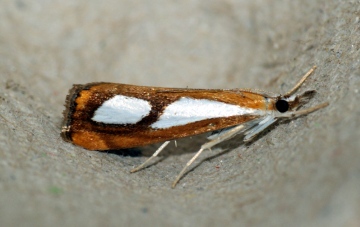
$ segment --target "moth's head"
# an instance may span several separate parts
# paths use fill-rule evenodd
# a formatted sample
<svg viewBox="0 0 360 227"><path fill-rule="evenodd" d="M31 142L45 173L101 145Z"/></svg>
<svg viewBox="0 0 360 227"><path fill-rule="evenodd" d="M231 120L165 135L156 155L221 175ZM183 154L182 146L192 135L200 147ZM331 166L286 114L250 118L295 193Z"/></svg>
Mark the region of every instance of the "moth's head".
<svg viewBox="0 0 360 227"><path fill-rule="evenodd" d="M293 95L289 97L283 96L279 96L277 100L274 105L274 107L278 112L283 113L290 111L294 111L301 107L301 106L305 104L315 95L316 91L314 90L308 90L310 91L305 91L304 93L297 95Z"/></svg>

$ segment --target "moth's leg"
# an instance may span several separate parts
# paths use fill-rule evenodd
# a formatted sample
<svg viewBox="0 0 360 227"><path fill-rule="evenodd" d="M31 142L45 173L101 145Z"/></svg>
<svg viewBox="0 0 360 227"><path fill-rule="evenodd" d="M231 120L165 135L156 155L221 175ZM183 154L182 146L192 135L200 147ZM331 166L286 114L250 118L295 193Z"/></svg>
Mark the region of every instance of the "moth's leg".
<svg viewBox="0 0 360 227"><path fill-rule="evenodd" d="M180 179L184 174L187 169L195 160L202 152L205 149L201 148L193 157L192 159L188 161L188 162L182 170L178 175L172 185L172 188L175 188L176 185Z"/></svg>
<svg viewBox="0 0 360 227"><path fill-rule="evenodd" d="M251 126L252 128L254 124L253 122L261 121L261 119L255 119L255 120L236 126L231 128L225 132L224 132L215 138L208 142L202 145L199 151L187 162L185 166L178 175L172 185L173 189L184 174L188 168L204 150L209 149L210 149L217 144L218 144L231 138L249 128Z"/></svg>
<svg viewBox="0 0 360 227"><path fill-rule="evenodd" d="M213 140L223 135L237 126L231 126L233 127L226 128L219 130L215 131L210 135L206 138L209 140ZM263 119L264 118L257 118L259 119L250 120L252 121L243 124L244 126L243 130L237 132L240 133L246 131L252 128L260 123Z"/></svg>
<svg viewBox="0 0 360 227"><path fill-rule="evenodd" d="M304 82L314 71L316 68L316 66L313 66L300 80L292 89L282 96L287 97L288 97L292 95Z"/></svg>
<svg viewBox="0 0 360 227"><path fill-rule="evenodd" d="M208 141L209 140L212 140L216 138L229 130L230 130L235 127L237 126L233 126L231 127L230 127L214 131L212 131L210 135L207 136Z"/></svg>
<svg viewBox="0 0 360 227"><path fill-rule="evenodd" d="M245 142L251 141L254 138L260 133L263 131L278 120L278 119L275 118L271 116L268 116L256 126L250 130L244 133L245 134L244 141Z"/></svg>
<svg viewBox="0 0 360 227"><path fill-rule="evenodd" d="M136 167L129 172L133 173L136 172L145 167L147 163L148 163L154 159L170 142L171 141L167 141L163 143L154 153L151 157L150 157L144 162L140 165Z"/></svg>
<svg viewBox="0 0 360 227"><path fill-rule="evenodd" d="M300 116L308 114L317 110L325 107L329 105L329 104L330 103L326 102L313 107L311 107L307 109L296 111L283 113L283 114L277 116L275 117L279 119L282 118L286 118L290 119L292 118L296 118Z"/></svg>

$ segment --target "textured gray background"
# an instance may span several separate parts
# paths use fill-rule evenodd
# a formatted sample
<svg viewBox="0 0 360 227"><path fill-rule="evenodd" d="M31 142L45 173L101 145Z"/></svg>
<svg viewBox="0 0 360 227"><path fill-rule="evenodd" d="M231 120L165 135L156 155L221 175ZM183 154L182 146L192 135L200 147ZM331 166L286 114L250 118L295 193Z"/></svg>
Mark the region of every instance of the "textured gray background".
<svg viewBox="0 0 360 227"><path fill-rule="evenodd" d="M158 0L154 1L108 0L47 1L1 0L0 8L0 226L53 226L74 225L81 226L118 225L149 226L236 226L242 225L295 226L360 226L360 110L359 106L360 82L360 2L335 0L272 0L266 1L242 0L180 1ZM285 124L280 124L250 144L244 145L235 139L205 153L198 161L198 165L183 178L176 189L169 188L172 180L205 140L203 136L179 140L177 149L172 143L167 149L162 160L155 165L135 174L128 174L131 168L145 160L146 156L131 157L85 150L62 141L59 135L65 96L72 84L96 81L107 81L145 85L204 88L257 88L278 92L285 92L314 64L318 65L316 72L301 89L316 89L319 93L308 106L328 101L332 104L325 109ZM149 155L157 146L151 146L137 150Z"/></svg>

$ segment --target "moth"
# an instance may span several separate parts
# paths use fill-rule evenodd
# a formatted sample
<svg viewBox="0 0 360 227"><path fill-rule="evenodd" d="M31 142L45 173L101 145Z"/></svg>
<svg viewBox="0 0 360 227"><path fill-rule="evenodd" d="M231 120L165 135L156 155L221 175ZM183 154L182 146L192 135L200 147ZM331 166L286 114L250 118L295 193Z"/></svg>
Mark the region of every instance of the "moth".
<svg viewBox="0 0 360 227"><path fill-rule="evenodd" d="M208 132L213 132L209 137L210 141L202 145L192 159L188 161L173 183L172 188L176 185L188 168L203 151L212 147L237 135L242 135L242 141L247 142L253 140L256 136L275 123L283 120L296 118L326 107L329 103L325 103L302 110L297 110L312 98L316 92L310 89L299 95L294 94L307 78L312 74L317 66L313 66L292 89L283 95L258 90L246 89L195 89L152 87L100 82L73 86L66 98L66 109L63 113L64 118L61 135L64 140L87 149L103 151L137 147L160 142L164 142L148 160L130 172L135 172L143 168L157 156L172 140Z"/></svg>

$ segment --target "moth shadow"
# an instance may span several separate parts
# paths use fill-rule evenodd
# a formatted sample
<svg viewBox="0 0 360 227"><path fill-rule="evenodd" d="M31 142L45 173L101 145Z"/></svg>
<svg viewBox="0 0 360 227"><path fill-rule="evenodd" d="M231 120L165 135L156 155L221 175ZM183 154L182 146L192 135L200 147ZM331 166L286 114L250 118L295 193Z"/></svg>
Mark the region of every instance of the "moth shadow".
<svg viewBox="0 0 360 227"><path fill-rule="evenodd" d="M193 147L199 147L207 141L205 135L198 135L198 136L183 138L171 141L171 143L159 154L158 158L164 159L170 156L177 155L181 155L185 153L192 153L196 152ZM138 147L125 149L121 149L107 150L106 153L120 156L125 157L149 157L162 145L161 141L160 143L153 144L142 147Z"/></svg>
<svg viewBox="0 0 360 227"><path fill-rule="evenodd" d="M255 138L248 142L244 142L243 139L244 139L244 135L238 135L231 139L223 142L213 147L220 150L221 151L213 155L209 155L208 157L205 157L200 160L191 166L181 178L182 179L191 172L193 171L203 163L207 161L210 161L219 157L237 148L242 145L249 147L256 142L262 138L279 125L290 123L288 122L292 120L285 120L270 126L262 132L258 134Z"/></svg>
<svg viewBox="0 0 360 227"><path fill-rule="evenodd" d="M156 160L153 161L142 169L146 169L151 167L165 160L169 157L175 155L182 155L187 153L191 153L195 155L202 145L209 141L207 138L208 134L204 133L196 136L177 139L176 142L172 141L159 155ZM242 145L249 147L254 143L263 137L276 127L281 124L286 124L291 120L284 120L269 127L262 132L258 135L252 140L248 142L243 142L244 135L238 135L231 139L223 142L213 147L216 149L220 149L220 151L212 155L208 155L197 162L192 165L189 169L182 177L181 179L185 177L189 173L193 171L204 162L213 160L237 148ZM128 149L114 150L109 150L108 153L117 155L125 157L127 156L132 157L149 157L160 147L162 143L158 143L156 144L148 145L144 147L140 147ZM203 153L207 152L205 150Z"/></svg>
<svg viewBox="0 0 360 227"><path fill-rule="evenodd" d="M249 147L256 142L280 125L287 124L293 120L294 119L288 119L276 123L276 124L272 125L267 128L262 132L258 134L255 138L248 142L244 142L243 140L244 136L242 135L238 135L231 139L227 141L225 141L215 146L215 148L220 148L221 150L219 153L203 158L191 167L186 172L180 179L181 180L191 172L193 171L203 163L207 161L210 161L223 155L235 149L241 145L246 145L244 146ZM297 118L301 118L306 116L301 116Z"/></svg>
<svg viewBox="0 0 360 227"><path fill-rule="evenodd" d="M140 157L142 156L142 152L140 148L130 148L128 149L109 150L105 153L112 154L124 157Z"/></svg>

